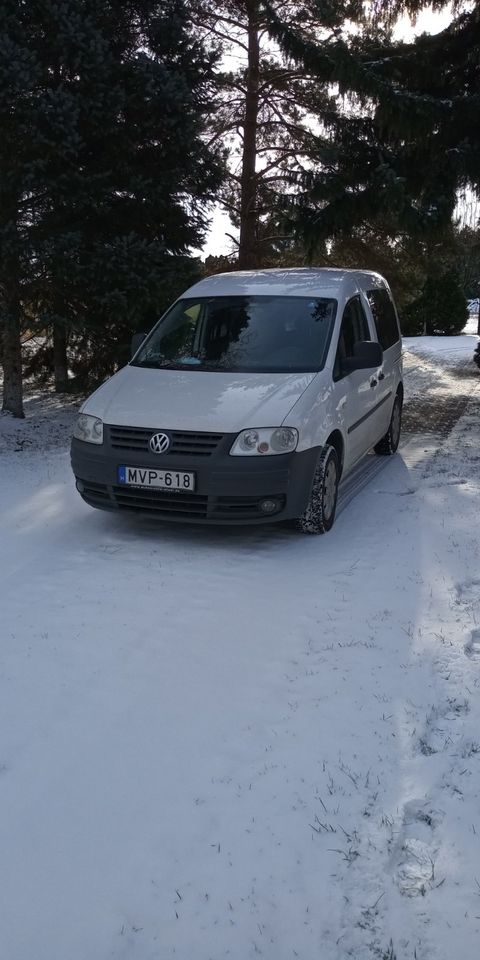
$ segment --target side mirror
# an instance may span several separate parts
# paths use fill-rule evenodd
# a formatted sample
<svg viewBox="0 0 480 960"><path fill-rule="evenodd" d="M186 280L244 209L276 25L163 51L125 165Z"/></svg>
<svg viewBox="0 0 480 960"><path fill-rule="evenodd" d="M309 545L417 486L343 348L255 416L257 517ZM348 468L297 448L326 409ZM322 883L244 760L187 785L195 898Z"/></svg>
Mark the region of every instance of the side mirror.
<svg viewBox="0 0 480 960"><path fill-rule="evenodd" d="M361 341L354 344L354 356L342 360L342 369L343 373L347 374L357 370L378 368L383 363L383 352L379 343L370 341Z"/></svg>
<svg viewBox="0 0 480 960"><path fill-rule="evenodd" d="M145 339L147 335L146 333L137 333L132 336L131 345L131 359L135 355L138 350Z"/></svg>

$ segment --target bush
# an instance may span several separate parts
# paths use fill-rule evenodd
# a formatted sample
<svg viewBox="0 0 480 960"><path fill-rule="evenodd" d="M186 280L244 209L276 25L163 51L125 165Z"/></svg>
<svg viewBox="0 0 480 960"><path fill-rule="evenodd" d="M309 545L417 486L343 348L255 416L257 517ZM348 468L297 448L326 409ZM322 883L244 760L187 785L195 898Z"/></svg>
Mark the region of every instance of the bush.
<svg viewBox="0 0 480 960"><path fill-rule="evenodd" d="M429 335L455 335L461 333L468 321L468 311L466 299L462 290L457 272L453 268L442 272L433 270L427 277L422 292L419 297L404 308L401 316L402 330L405 335L415 336L425 333Z"/></svg>

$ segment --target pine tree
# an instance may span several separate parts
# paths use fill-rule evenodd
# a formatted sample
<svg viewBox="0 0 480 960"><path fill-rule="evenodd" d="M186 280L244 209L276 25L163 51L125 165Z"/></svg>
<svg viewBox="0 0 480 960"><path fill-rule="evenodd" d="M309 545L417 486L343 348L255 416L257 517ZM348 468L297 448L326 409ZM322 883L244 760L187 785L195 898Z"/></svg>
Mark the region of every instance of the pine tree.
<svg viewBox="0 0 480 960"><path fill-rule="evenodd" d="M460 281L457 271L452 268L445 270L439 265L433 265L419 297L411 302L406 308L403 315L403 325L404 333L411 335L453 335L461 333L468 319L468 312L466 299L461 287Z"/></svg>
<svg viewBox="0 0 480 960"><path fill-rule="evenodd" d="M422 35L411 43L392 43L389 30L396 15L405 10L416 14L426 3L379 0L375 6L376 20L359 34L348 37L337 35L329 44L318 44L315 39L288 27L277 17L272 4L265 0L271 16L271 29L286 55L290 56L321 84L337 82L339 94L345 98L348 109L326 117L319 113L317 122L325 124L330 137L318 152L313 170L304 178L303 189L291 203L290 220L307 243L313 245L327 237L347 235L389 220L392 238L405 230L414 236L439 239L449 231L459 189L468 184L475 190L480 190L480 128L478 122L478 91L480 80L480 10L478 5L468 12L459 13L449 28L436 35ZM437 2L436 7L446 6L446 2Z"/></svg>
<svg viewBox="0 0 480 960"><path fill-rule="evenodd" d="M217 72L217 95L211 123L213 143L220 141L226 144L230 153L229 174L226 186L218 198L239 230L238 265L242 269L259 266L268 260L268 246L274 236L282 240L282 229L278 227L278 208L283 209L286 197L292 196L324 142L324 132L309 121L312 114L328 115L337 110L336 99L327 82L321 85L290 57L283 55L269 34L270 23L263 0L198 0L197 13L194 17L197 28L222 47L224 62ZM318 4L313 0L271 0L271 6L279 22L291 31L299 30L305 36L316 36L319 43L341 30L345 19L359 23L363 20L363 5L356 0Z"/></svg>
<svg viewBox="0 0 480 960"><path fill-rule="evenodd" d="M65 330L112 354L127 341L131 330L155 317L173 273L189 271L189 251L200 244L206 227L205 205L221 180L217 151L208 149L202 134L209 107L213 58L191 34L185 0L50 0L46 3L18 4L17 0L0 0L0 125L0 329L3 325L4 409L21 416L21 363L19 335L27 313L36 315L38 326L54 329L59 367L64 360Z"/></svg>

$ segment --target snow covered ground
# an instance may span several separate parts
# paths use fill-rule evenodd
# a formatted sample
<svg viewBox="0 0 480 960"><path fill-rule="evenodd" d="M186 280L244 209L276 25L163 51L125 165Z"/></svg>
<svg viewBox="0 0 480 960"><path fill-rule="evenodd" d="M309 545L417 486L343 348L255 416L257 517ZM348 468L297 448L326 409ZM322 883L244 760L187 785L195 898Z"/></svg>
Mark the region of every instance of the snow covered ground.
<svg viewBox="0 0 480 960"><path fill-rule="evenodd" d="M24 424L0 416L0 744L1 956L8 960L236 960L261 957L267 960L478 960L480 930L480 555L478 529L480 485L480 374L470 362L476 337L406 341L407 433L399 456L365 464L366 485L359 482L328 536L310 539L276 527L224 530L162 524L89 510L76 493L69 468L67 444L75 409L32 394Z"/></svg>

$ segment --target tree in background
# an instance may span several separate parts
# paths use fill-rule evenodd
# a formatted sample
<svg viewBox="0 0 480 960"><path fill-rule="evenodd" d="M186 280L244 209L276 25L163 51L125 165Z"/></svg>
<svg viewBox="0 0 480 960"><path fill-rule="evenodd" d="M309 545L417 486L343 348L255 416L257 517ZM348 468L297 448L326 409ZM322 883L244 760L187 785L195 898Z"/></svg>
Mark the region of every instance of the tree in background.
<svg viewBox="0 0 480 960"><path fill-rule="evenodd" d="M462 290L458 273L454 268L443 270L437 265L430 270L420 296L405 308L403 319L404 331L411 335L425 334L430 335L452 335L461 333L468 319L468 312L465 295Z"/></svg>
<svg viewBox="0 0 480 960"><path fill-rule="evenodd" d="M38 328L54 330L58 387L66 386L65 336L68 330L89 346L97 364L108 373L135 327L148 323L156 316L166 295L196 269L187 256L190 249L200 245L206 228L205 205L220 182L219 151L208 149L202 135L210 101L213 57L191 33L185 0L51 0L44 4L19 4L17 0L0 0L0 128L0 327L3 331L4 409L22 416L21 329L35 315Z"/></svg>
<svg viewBox="0 0 480 960"><path fill-rule="evenodd" d="M269 16L262 0L198 0L194 21L204 38L221 45L223 57L216 74L217 92L211 119L212 143L227 143L230 155L229 172L225 187L217 198L239 230L237 267L246 269L263 265L269 258L269 244L278 242L283 250L284 228L278 225L278 209L283 210L286 197L294 195L298 183L302 182L325 141L325 119L339 110L339 99L329 82L319 83L318 78L281 51L271 36ZM330 45L338 34L344 35L346 23L360 25L364 22L363 4L357 0L346 0L319 4L314 0L270 0L277 19L290 30L316 37L319 44Z"/></svg>
<svg viewBox="0 0 480 960"><path fill-rule="evenodd" d="M478 88L480 80L480 8L458 14L452 25L436 36L423 35L411 43L392 43L389 27L403 10L417 14L426 4L422 2L381 2L372 6L375 30L366 29L347 38L338 34L327 46L281 20L270 1L264 0L271 20L270 29L285 53L322 85L338 83L339 93L345 97L346 109L317 117L330 134L318 151L313 168L304 176L303 187L291 200L287 223L311 249L329 239L352 237L379 224L384 232L386 225L392 241L405 232L430 245L448 237L459 190L468 184L475 190L479 190L480 138L478 120ZM317 1L318 10L323 10L324 2ZM439 9L447 4L441 1L434 5Z"/></svg>
<svg viewBox="0 0 480 960"><path fill-rule="evenodd" d="M480 297L480 230L464 225L456 235L456 254L455 261L464 295L469 301Z"/></svg>

